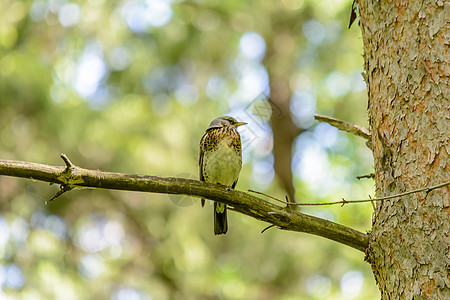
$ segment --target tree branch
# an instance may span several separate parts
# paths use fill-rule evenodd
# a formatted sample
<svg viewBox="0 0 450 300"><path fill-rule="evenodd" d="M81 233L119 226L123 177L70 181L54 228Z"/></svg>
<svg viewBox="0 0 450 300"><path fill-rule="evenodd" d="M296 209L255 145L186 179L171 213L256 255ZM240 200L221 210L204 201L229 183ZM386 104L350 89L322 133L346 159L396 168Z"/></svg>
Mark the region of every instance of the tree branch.
<svg viewBox="0 0 450 300"><path fill-rule="evenodd" d="M430 191L444 187L450 185L450 181L446 181L448 182L441 183L433 186L429 186L401 193L383 197L377 198L373 198L358 200L345 200L343 197L341 201L326 202L308 203L292 203L287 200L285 201L279 199L261 192L256 191L252 190L247 190L250 192L265 196L270 198L280 203L281 203L293 206L327 206L339 204L343 206L346 204L359 203L363 203L381 201L387 200L404 196L416 193L423 192L429 193Z"/></svg>
<svg viewBox="0 0 450 300"><path fill-rule="evenodd" d="M288 208L281 207L244 192L225 188L221 186L200 181L181 178L124 174L85 169L73 165L68 159L64 159L66 167L56 166L18 161L6 160L0 160L0 175L26 178L48 182L62 185L62 190L75 187L85 187L122 190L185 195L206 198L229 205L233 210L273 225L283 230L303 232L324 237L349 246L364 252L368 245L368 235L342 225L316 217L300 213Z"/></svg>
<svg viewBox="0 0 450 300"><path fill-rule="evenodd" d="M344 121L330 117L317 114L313 115L317 121L325 122L339 129L353 134L364 138L370 141L371 132L367 129L361 126L349 123L349 122Z"/></svg>

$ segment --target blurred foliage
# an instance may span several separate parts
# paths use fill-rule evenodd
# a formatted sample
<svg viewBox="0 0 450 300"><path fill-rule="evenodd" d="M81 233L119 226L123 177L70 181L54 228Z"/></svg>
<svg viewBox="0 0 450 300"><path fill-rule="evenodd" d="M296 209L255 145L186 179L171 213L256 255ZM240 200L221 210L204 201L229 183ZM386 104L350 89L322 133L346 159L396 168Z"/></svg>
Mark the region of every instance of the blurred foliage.
<svg viewBox="0 0 450 300"><path fill-rule="evenodd" d="M356 181L354 176L371 173L371 154L362 141L323 124L313 122L312 113L321 113L366 126L366 93L362 75L362 48L358 26L346 30L352 1L325 0L237 1L93 0L85 1L51 0L20 1L2 0L0 4L0 158L63 165L58 155L64 151L75 164L86 168L120 172L197 178L199 140L210 121L220 115L231 114L251 124L241 130L244 147L244 164L237 189L256 189L280 198L285 197L274 176L270 126L266 123L270 115L264 95L267 91L267 71L262 63L265 53L275 48L280 53L293 54L295 61L278 69L287 72L292 93L291 112L277 111L278 117L291 113L299 126L311 129L299 137L292 163L298 200L309 202L362 198L374 193L371 180ZM226 236L213 236L212 207L201 209L197 199L164 195L83 189L74 190L48 205L43 204L57 192L57 187L29 180L0 177L0 299L374 299L379 297L369 265L363 262L363 253L318 237L272 229L260 234L267 224L230 212L229 217L230 230ZM340 207L304 208L305 212L333 220L362 231L370 230L371 204Z"/></svg>

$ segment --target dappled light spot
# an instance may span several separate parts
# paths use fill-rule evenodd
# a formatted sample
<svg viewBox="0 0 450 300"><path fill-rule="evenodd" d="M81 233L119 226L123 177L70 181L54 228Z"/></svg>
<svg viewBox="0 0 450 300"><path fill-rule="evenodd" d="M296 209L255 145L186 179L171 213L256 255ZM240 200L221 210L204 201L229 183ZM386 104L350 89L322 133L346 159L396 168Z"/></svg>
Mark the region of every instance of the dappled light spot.
<svg viewBox="0 0 450 300"><path fill-rule="evenodd" d="M12 263L11 264L5 265L0 265L0 286L5 286L8 288L17 290L23 287L25 283L25 278L23 272L16 264Z"/></svg>
<svg viewBox="0 0 450 300"><path fill-rule="evenodd" d="M338 139L337 140L338 134L338 129L326 123L320 123L314 128L314 132L313 134L315 139L320 143L322 147L327 148L333 148L335 145Z"/></svg>
<svg viewBox="0 0 450 300"><path fill-rule="evenodd" d="M166 25L170 21L172 17L173 13L171 6L170 1L158 0L146 0L147 7L146 14L148 19L146 20L150 26L159 27Z"/></svg>
<svg viewBox="0 0 450 300"><path fill-rule="evenodd" d="M7 243L8 243L10 236L10 228L8 223L4 218L0 216L0 245L4 245Z"/></svg>
<svg viewBox="0 0 450 300"><path fill-rule="evenodd" d="M308 20L310 21L305 22L302 27L302 31L307 40L311 43L315 45L319 45L325 38L325 29L323 25L319 21L313 20Z"/></svg>
<svg viewBox="0 0 450 300"><path fill-rule="evenodd" d="M354 92L361 92L366 91L367 87L366 83L361 73L362 73L363 70L362 69L360 70L356 70L351 73L351 88L352 88Z"/></svg>
<svg viewBox="0 0 450 300"><path fill-rule="evenodd" d="M67 234L67 229L65 221L60 217L55 215L50 215L48 216L47 216L44 223L44 227L50 232L57 237L61 239L66 238Z"/></svg>
<svg viewBox="0 0 450 300"><path fill-rule="evenodd" d="M84 220L81 221L80 228L76 232L76 238L81 248L86 251L92 253L101 251L107 248L120 245L121 242L124 237L124 230L121 224L115 221L109 220L94 215L88 217Z"/></svg>
<svg viewBox="0 0 450 300"><path fill-rule="evenodd" d="M331 97L336 98L344 96L348 93L351 87L350 85L351 83L351 78L349 78L344 74L338 71L332 71L327 78L326 83L328 93Z"/></svg>
<svg viewBox="0 0 450 300"><path fill-rule="evenodd" d="M67 27L71 27L77 24L79 21L81 17L81 10L79 5L74 3L67 3L62 6L59 10L58 19L62 26Z"/></svg>
<svg viewBox="0 0 450 300"><path fill-rule="evenodd" d="M112 96L113 96L111 90L110 86L106 84L101 84L96 90L94 94L86 99L89 105L93 110L100 111L106 108L110 103Z"/></svg>
<svg viewBox="0 0 450 300"><path fill-rule="evenodd" d="M105 224L103 232L104 234L105 239L107 242L109 246L114 246L119 245L121 241L124 237L124 230L122 226L119 222L110 220Z"/></svg>
<svg viewBox="0 0 450 300"><path fill-rule="evenodd" d="M240 59L236 59L234 63L237 73L238 88L231 96L229 99L230 107L246 104L251 101L258 97L264 91L268 90L269 85L268 80L268 76L267 71L264 66L258 63L252 62L247 60Z"/></svg>
<svg viewBox="0 0 450 300"><path fill-rule="evenodd" d="M145 293L142 291L130 288L119 288L113 292L110 299L113 300L152 300L153 298L149 295Z"/></svg>
<svg viewBox="0 0 450 300"><path fill-rule="evenodd" d="M93 95L96 91L101 81L105 75L107 70L105 64L103 60L99 55L96 50L92 49L87 49L86 51L79 60L77 64L73 86L79 95L83 97L88 97Z"/></svg>
<svg viewBox="0 0 450 300"><path fill-rule="evenodd" d="M301 73L297 73L297 74L292 75L289 81L289 86L291 90L292 91L296 93L309 92L311 92L313 85L311 78L305 74Z"/></svg>
<svg viewBox="0 0 450 300"><path fill-rule="evenodd" d="M322 299L323 299L327 298L330 293L331 289L331 281L328 277L320 275L311 275L306 281L306 288L309 295Z"/></svg>
<svg viewBox="0 0 450 300"><path fill-rule="evenodd" d="M273 166L273 162L272 164L271 162L264 160L259 159L254 161L252 171L252 178L253 182L252 187L254 186L259 188L263 188L266 187L271 184L275 174Z"/></svg>
<svg viewBox="0 0 450 300"><path fill-rule="evenodd" d="M120 46L121 47L116 47L111 50L108 54L108 61L111 68L116 71L121 71L127 68L131 62L131 60L128 49L127 48Z"/></svg>
<svg viewBox="0 0 450 300"><path fill-rule="evenodd" d="M226 80L222 77L215 75L213 75L209 77L206 87L206 93L209 99L216 101L220 99L228 98L226 97L229 95L230 90L229 85Z"/></svg>
<svg viewBox="0 0 450 300"><path fill-rule="evenodd" d="M153 68L149 74L143 78L143 83L144 87L149 94L155 94L163 92L173 92L181 85L188 82L187 78L183 73L183 71L180 66L174 65L176 66L166 66L157 68Z"/></svg>
<svg viewBox="0 0 450 300"><path fill-rule="evenodd" d="M323 174L327 174L330 166L326 152L324 150L310 134L303 134L296 140L297 150L292 161L292 167L294 174L300 178L316 190L328 190L324 188L328 183L329 177L323 176Z"/></svg>
<svg viewBox="0 0 450 300"><path fill-rule="evenodd" d="M258 33L252 32L245 32L242 36L239 42L239 48L242 55L249 59L259 61L263 58L265 54L266 46L264 39Z"/></svg>
<svg viewBox="0 0 450 300"><path fill-rule="evenodd" d="M223 294L229 299L242 299L244 296L246 292L246 285L241 281L237 279L237 278L233 280L233 278L229 278L223 282L222 289Z"/></svg>
<svg viewBox="0 0 450 300"><path fill-rule="evenodd" d="M314 215L320 218L331 221L336 221L333 212L330 211L326 209L318 209L317 211L316 209Z"/></svg>
<svg viewBox="0 0 450 300"><path fill-rule="evenodd" d="M79 299L81 293L79 289L76 289L77 285L73 280L68 273L65 273L63 268L58 264L52 263L52 261L47 259L43 260L38 260L36 267L37 273L37 280L35 282L42 286L45 292L40 295L45 295L52 299L77 300Z"/></svg>
<svg viewBox="0 0 450 300"><path fill-rule="evenodd" d="M359 271L349 271L343 275L340 282L341 292L344 298L348 299L349 298L354 298L359 296L362 290L362 287L364 282L364 278L361 272Z"/></svg>
<svg viewBox="0 0 450 300"><path fill-rule="evenodd" d="M105 270L105 263L104 259L101 255L97 254L87 254L81 258L78 268L80 274L85 277L88 278L95 278L101 275Z"/></svg>
<svg viewBox="0 0 450 300"><path fill-rule="evenodd" d="M62 84L56 83L52 85L50 89L50 95L52 100L56 103L61 103L65 102L68 98L70 90L71 89L66 86Z"/></svg>
<svg viewBox="0 0 450 300"><path fill-rule="evenodd" d="M54 65L52 71L52 77L54 80L54 85L57 84L70 86L75 77L75 73L77 65L73 58L69 56L67 56L58 60Z"/></svg>
<svg viewBox="0 0 450 300"><path fill-rule="evenodd" d="M308 128L313 124L314 120L314 114L316 110L316 95L312 92L302 92L298 93L293 93L290 104L290 110L294 118L294 122L301 128Z"/></svg>
<svg viewBox="0 0 450 300"><path fill-rule="evenodd" d="M122 14L125 21L128 26L132 31L136 33L140 33L144 32L147 28L147 22L145 14L145 6L143 1L129 1L124 4L122 11Z"/></svg>
<svg viewBox="0 0 450 300"><path fill-rule="evenodd" d="M146 31L148 27L160 27L165 25L171 20L173 13L170 2L162 0L147 0L145 1L138 0L134 1L129 1L125 3L122 10L122 14L125 21L129 27L132 31L137 33L141 33Z"/></svg>
<svg viewBox="0 0 450 300"><path fill-rule="evenodd" d="M190 84L182 84L176 89L175 93L175 97L178 102L184 106L190 106L196 103L198 98L198 90L194 85Z"/></svg>
<svg viewBox="0 0 450 300"><path fill-rule="evenodd" d="M273 147L272 131L268 123L271 114L270 105L266 100L252 102L252 103L244 109L238 108L230 111L227 114L236 116L238 120L246 121L249 124L239 127L238 130L241 135L241 140L243 152L243 164L247 164L248 162L253 161L253 156L266 159L268 156L271 157L270 161L274 160L271 154Z"/></svg>
<svg viewBox="0 0 450 300"><path fill-rule="evenodd" d="M67 238L67 226L64 220L60 216L54 215L47 215L40 211L35 211L31 217L30 224L32 228L41 229L45 229L46 231L59 239Z"/></svg>
<svg viewBox="0 0 450 300"><path fill-rule="evenodd" d="M293 173L307 184L309 189L314 192L316 197L325 197L334 193L339 193L344 196L343 192L351 189L346 180L352 174L353 162L346 157L340 154L333 156L328 155L329 151L336 151L335 147L341 135L337 135L334 145L329 144L317 137L317 132L308 132L299 136L296 141L296 150L292 162L292 167ZM330 134L330 139L333 140L333 133L325 133L325 135Z"/></svg>
<svg viewBox="0 0 450 300"><path fill-rule="evenodd" d="M163 117L169 115L172 111L173 106L171 102L170 98L167 94L163 93L158 93L160 94L156 94L151 98L151 102L152 110L156 115Z"/></svg>
<svg viewBox="0 0 450 300"><path fill-rule="evenodd" d="M29 232L29 226L28 222L24 219L20 217L16 217L12 223L11 224L11 237L15 242L19 244L23 244L26 240L28 236Z"/></svg>
<svg viewBox="0 0 450 300"><path fill-rule="evenodd" d="M47 5L46 1L43 1L38 0L34 1L30 8L30 14L31 20L35 22L39 22L45 20L47 13Z"/></svg>
<svg viewBox="0 0 450 300"><path fill-rule="evenodd" d="M269 156L271 162L273 163L273 156L272 152L273 148L273 140L271 128L268 124L260 124L259 129L252 128L250 129L255 129L249 134L253 135L251 140L250 146L253 152L256 157L264 157L266 160Z"/></svg>

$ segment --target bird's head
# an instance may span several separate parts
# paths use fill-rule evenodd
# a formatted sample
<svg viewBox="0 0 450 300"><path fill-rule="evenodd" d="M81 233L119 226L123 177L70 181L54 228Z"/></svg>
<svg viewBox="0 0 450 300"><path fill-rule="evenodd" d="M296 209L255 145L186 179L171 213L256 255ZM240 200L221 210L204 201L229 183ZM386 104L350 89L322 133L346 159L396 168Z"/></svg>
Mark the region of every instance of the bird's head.
<svg viewBox="0 0 450 300"><path fill-rule="evenodd" d="M248 123L242 122L238 122L237 120L230 116L222 116L213 120L210 124L207 129L208 130L215 128L220 128L224 127L231 126L237 127L242 125L246 125Z"/></svg>

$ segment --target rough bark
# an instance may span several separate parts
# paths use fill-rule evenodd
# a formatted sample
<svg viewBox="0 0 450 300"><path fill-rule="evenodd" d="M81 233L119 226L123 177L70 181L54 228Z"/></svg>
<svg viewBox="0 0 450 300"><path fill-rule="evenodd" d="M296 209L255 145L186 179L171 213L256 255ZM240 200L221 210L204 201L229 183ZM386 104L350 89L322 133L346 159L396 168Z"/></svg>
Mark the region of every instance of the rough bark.
<svg viewBox="0 0 450 300"><path fill-rule="evenodd" d="M450 43L450 1L384 1L360 0L360 23L364 46L365 73L369 97L368 107L371 127L377 197L385 196L448 180L450 166L449 121L450 117L449 98L450 55L448 51ZM450 299L450 254L449 250L450 214L450 190L448 186L442 189L381 202L377 205L373 218L373 226L367 253L367 258L371 265L383 299Z"/></svg>

